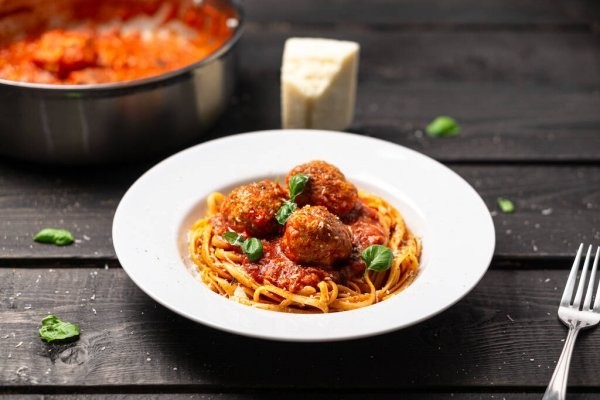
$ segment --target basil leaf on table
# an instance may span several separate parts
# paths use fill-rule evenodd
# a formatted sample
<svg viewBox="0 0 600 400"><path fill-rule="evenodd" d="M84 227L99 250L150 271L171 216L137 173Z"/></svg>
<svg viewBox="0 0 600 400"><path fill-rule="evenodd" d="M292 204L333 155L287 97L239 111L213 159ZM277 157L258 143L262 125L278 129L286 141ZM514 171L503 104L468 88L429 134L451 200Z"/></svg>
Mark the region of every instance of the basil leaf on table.
<svg viewBox="0 0 600 400"><path fill-rule="evenodd" d="M62 229L46 228L39 231L33 238L34 241L41 243L53 244L55 245L62 246L72 244L74 241L74 237L69 231Z"/></svg>
<svg viewBox="0 0 600 400"><path fill-rule="evenodd" d="M49 315L42 319L42 326L39 330L39 334L42 340L50 343L55 342L67 341L78 337L80 333L78 326L72 323L61 320L54 315Z"/></svg>
<svg viewBox="0 0 600 400"><path fill-rule="evenodd" d="M381 245L373 245L368 247L361 253L361 257L365 263L368 269L373 270L377 272L381 272L389 269L392 263L394 257L392 251L388 247Z"/></svg>
<svg viewBox="0 0 600 400"><path fill-rule="evenodd" d="M448 116L437 116L433 121L428 124L426 128L426 132L429 136L436 137L443 137L454 136L460 132L460 127L456 120Z"/></svg>
<svg viewBox="0 0 600 400"><path fill-rule="evenodd" d="M497 200L498 205L503 213L512 213L515 211L515 207L513 202L507 198L499 197Z"/></svg>

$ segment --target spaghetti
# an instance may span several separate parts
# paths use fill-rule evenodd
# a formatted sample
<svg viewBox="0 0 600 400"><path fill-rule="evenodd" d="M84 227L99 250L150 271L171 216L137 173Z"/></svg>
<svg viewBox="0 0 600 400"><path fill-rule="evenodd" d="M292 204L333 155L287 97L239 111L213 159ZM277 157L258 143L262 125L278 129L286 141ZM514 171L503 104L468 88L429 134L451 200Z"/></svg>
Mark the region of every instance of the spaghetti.
<svg viewBox="0 0 600 400"><path fill-rule="evenodd" d="M260 238L265 250L260 260L253 262L237 247L233 246L222 237L223 233L232 230L232 221L239 221L242 217L231 218L231 201L245 202L232 194L226 196L216 191L207 198L208 208L206 215L195 223L190 231L189 246L190 255L199 270L201 280L213 291L240 303L263 309L296 313L335 312L361 308L387 299L398 293L411 283L418 271L421 248L420 242L407 227L400 213L386 201L378 196L353 189L356 193L352 211L340 216L334 216L351 234L351 255L329 262L330 254L340 254L337 248L328 252L325 265L300 261L288 250L290 238L301 236L311 229L296 226L296 236L289 236L291 220L296 213L318 210L322 214L327 212L324 208L311 204L310 192L306 204L294 212L285 226ZM375 243L385 245L393 252L393 261L387 270L379 272L368 270L359 253L369 244ZM308 233L307 242L299 241L300 245L313 246L305 251L313 256L318 255L320 248L326 247L314 233ZM315 184L330 185L331 178L319 183L317 175L310 175ZM320 220L315 220L313 225L324 229L328 227ZM255 193L252 197L261 206L270 202L257 199ZM319 204L319 199L313 196L313 201ZM337 243L344 243L336 237Z"/></svg>

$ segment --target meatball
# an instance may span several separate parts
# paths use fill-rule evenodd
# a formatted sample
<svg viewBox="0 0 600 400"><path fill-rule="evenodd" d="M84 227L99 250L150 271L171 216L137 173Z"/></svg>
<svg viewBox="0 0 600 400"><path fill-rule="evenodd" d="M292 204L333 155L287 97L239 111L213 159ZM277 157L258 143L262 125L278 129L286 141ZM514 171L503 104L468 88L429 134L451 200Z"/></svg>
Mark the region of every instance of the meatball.
<svg viewBox="0 0 600 400"><path fill-rule="evenodd" d="M294 175L302 173L308 175L309 179L303 191L296 199L296 203L300 206L309 204L323 206L336 215L342 216L352 210L358 198L357 189L352 183L348 182L342 172L336 167L323 161L313 161L297 166L290 171L286 178L286 183L289 183L290 178Z"/></svg>
<svg viewBox="0 0 600 400"><path fill-rule="evenodd" d="M66 31L58 29L44 33L41 37L39 47L34 51L32 61L39 67L55 74L61 79L66 79L71 72L95 66L97 63L98 56L93 38L93 32L88 30L82 31Z"/></svg>
<svg viewBox="0 0 600 400"><path fill-rule="evenodd" d="M352 252L352 236L349 228L340 221L338 217L328 211L324 206L306 206L295 211L286 222L284 234L281 243L281 247L284 253L288 258L297 263L316 264L323 266L332 266L335 262L349 258Z"/></svg>
<svg viewBox="0 0 600 400"><path fill-rule="evenodd" d="M279 184L264 179L263 181L241 186L234 189L224 200L221 206L221 212L225 222L229 227L238 232L245 232L251 236L262 237L268 236L278 232L282 228L275 218L276 213L287 198L286 192Z"/></svg>

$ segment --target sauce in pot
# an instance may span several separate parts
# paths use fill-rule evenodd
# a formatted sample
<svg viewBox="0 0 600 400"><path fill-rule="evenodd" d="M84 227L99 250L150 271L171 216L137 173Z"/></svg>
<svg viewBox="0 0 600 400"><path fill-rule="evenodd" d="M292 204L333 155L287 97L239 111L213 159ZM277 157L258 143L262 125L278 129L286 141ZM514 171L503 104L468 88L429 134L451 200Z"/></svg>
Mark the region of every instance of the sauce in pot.
<svg viewBox="0 0 600 400"><path fill-rule="evenodd" d="M121 1L113 1L103 7L101 2L84 2L73 13L77 22L61 20L49 22L36 31L4 43L0 48L0 78L9 80L53 84L91 84L127 81L154 76L181 68L203 59L221 47L233 34L237 21L232 12L222 10L202 1L198 4L169 1L152 1L140 3Z"/></svg>

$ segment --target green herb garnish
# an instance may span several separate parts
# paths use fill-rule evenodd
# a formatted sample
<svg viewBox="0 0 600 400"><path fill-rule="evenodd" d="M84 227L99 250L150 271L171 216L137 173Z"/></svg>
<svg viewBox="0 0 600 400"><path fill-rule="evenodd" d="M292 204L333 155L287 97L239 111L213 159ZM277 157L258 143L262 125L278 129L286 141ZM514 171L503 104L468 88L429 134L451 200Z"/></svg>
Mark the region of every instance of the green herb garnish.
<svg viewBox="0 0 600 400"><path fill-rule="evenodd" d="M223 233L222 237L230 244L236 246L240 246L242 250L247 256L250 261L254 262L261 258L263 251L262 243L259 239L255 238L250 238L246 239L241 235L235 232L232 231Z"/></svg>
<svg viewBox="0 0 600 400"><path fill-rule="evenodd" d="M388 247L381 245L371 245L364 250L361 254L361 258L362 258L366 265L367 269L373 270L377 272L381 272L389 269L392 263L394 257L392 251Z"/></svg>
<svg viewBox="0 0 600 400"><path fill-rule="evenodd" d="M241 235L233 231L229 231L222 234L222 236L226 241L235 246L241 246L241 245L245 240L245 238Z"/></svg>
<svg viewBox="0 0 600 400"><path fill-rule="evenodd" d="M295 203L295 199L304 189L309 179L309 176L305 174L296 174L291 177L288 186L289 193L290 199L285 201L276 214L276 219L279 224L283 225L294 211L297 209L297 204Z"/></svg>
<svg viewBox="0 0 600 400"><path fill-rule="evenodd" d="M37 242L42 243L54 244L58 246L62 246L72 244L74 241L73 235L69 231L62 229L47 228L41 230L34 236L33 240Z"/></svg>
<svg viewBox="0 0 600 400"><path fill-rule="evenodd" d="M448 116L438 116L432 121L428 124L426 128L426 132L429 136L436 137L443 137L454 136L460 132L460 127L456 120Z"/></svg>
<svg viewBox="0 0 600 400"><path fill-rule="evenodd" d="M78 326L72 323L63 321L59 319L54 315L49 315L42 319L42 326L39 330L39 334L42 340L50 343L53 342L67 341L77 339L80 333Z"/></svg>
<svg viewBox="0 0 600 400"><path fill-rule="evenodd" d="M286 200L284 203L277 212L276 215L276 220L277 220L279 224L284 225L287 220L291 215L297 208L297 203Z"/></svg>
<svg viewBox="0 0 600 400"><path fill-rule="evenodd" d="M498 198L497 199L497 203L503 213L512 213L515 211L515 207L513 202L506 198L500 197Z"/></svg>
<svg viewBox="0 0 600 400"><path fill-rule="evenodd" d="M250 238L243 242L241 246L242 250L248 257L249 261L257 261L262 256L263 250L262 244L260 240L256 238Z"/></svg>
<svg viewBox="0 0 600 400"><path fill-rule="evenodd" d="M296 174L291 177L288 185L289 189L290 201L295 201L295 199L304 189L309 179L309 176L305 174Z"/></svg>

